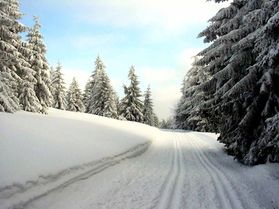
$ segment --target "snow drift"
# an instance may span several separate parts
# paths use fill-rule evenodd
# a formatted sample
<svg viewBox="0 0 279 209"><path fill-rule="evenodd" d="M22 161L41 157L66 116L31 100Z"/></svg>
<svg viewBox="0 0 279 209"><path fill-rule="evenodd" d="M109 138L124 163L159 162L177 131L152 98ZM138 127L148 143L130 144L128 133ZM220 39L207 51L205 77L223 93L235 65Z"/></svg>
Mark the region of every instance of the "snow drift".
<svg viewBox="0 0 279 209"><path fill-rule="evenodd" d="M106 158L118 155L134 148L143 149L147 147L139 145L149 144L156 133L157 129L141 124L131 122L115 120L83 113L77 113L58 110L54 109L50 109L48 115L44 115L24 112L19 112L14 114L0 113L0 189L10 185L21 184L37 179L44 176L58 173L66 169L75 168L82 165L88 165Z"/></svg>

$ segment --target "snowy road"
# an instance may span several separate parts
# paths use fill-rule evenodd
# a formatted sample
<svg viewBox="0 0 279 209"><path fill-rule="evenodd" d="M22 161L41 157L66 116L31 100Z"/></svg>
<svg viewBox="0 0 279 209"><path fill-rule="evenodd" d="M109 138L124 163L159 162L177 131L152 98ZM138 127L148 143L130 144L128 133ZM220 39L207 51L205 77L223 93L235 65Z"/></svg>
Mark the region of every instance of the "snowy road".
<svg viewBox="0 0 279 209"><path fill-rule="evenodd" d="M222 145L216 142L216 137L212 134L204 134L192 132L185 133L179 132L170 132L162 131L146 152L140 156L126 159L120 163L115 163L99 172L89 175L82 175L82 178L76 178L70 183L63 186L59 186L55 189L43 195L35 197L12 208L36 209L40 208L47 209L59 209L63 208L72 209L152 209L180 209L184 208L193 209L205 208L212 209L262 209L266 208L270 209L279 208L279 202L278 191L279 193L278 168L275 166L261 166L251 167L243 166L236 162L230 157L225 155L222 150Z"/></svg>

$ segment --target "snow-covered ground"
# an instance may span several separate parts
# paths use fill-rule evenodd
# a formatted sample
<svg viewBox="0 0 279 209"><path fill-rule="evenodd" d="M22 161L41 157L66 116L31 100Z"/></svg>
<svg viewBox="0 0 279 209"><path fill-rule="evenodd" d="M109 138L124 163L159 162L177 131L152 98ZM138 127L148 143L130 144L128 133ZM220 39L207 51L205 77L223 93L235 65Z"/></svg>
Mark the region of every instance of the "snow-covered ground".
<svg viewBox="0 0 279 209"><path fill-rule="evenodd" d="M111 160L110 157L132 150L126 157L146 149L158 130L142 124L137 124L129 122L115 120L86 114L50 109L48 115L21 112L14 114L0 113L0 197L5 198L17 191L21 192L39 183L52 181L58 179L62 176L67 176L76 175L84 170Z"/></svg>
<svg viewBox="0 0 279 209"><path fill-rule="evenodd" d="M1 182L11 182L15 179L23 181L28 178L39 175L45 176L21 185L15 185L0 189L0 208L12 208L75 209L79 208L86 209L149 209L153 208L162 209L194 208L223 209L270 209L279 208L279 169L278 164L270 164L251 167L244 166L238 163L224 153L221 145L216 140L216 135L207 133L161 131L144 125L119 121L78 113L73 113L51 110L50 115L44 116L28 113L4 114L0 115L1 130L0 167ZM30 164L30 172L26 173L28 164ZM39 128L30 130L32 126ZM32 164L27 159L36 162ZM151 139L153 144L148 146ZM39 136L43 137L38 139L34 136ZM27 158L23 158L26 151ZM57 173L58 169L64 172Z"/></svg>

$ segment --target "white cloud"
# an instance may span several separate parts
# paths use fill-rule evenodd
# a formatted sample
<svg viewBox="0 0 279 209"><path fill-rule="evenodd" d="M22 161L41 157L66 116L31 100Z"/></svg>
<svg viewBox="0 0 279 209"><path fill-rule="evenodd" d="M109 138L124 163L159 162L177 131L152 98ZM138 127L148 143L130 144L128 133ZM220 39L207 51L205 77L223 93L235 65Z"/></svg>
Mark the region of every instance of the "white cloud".
<svg viewBox="0 0 279 209"><path fill-rule="evenodd" d="M84 90L84 88L90 76L91 75L87 72L82 71L79 69L73 69L65 67L62 68L62 72L64 75L65 82L66 84L67 89L71 83L73 78L75 77L79 85L80 89Z"/></svg>
<svg viewBox="0 0 279 209"><path fill-rule="evenodd" d="M97 34L91 35L86 35L76 36L74 41L69 41L68 43L72 44L76 49L80 50L88 48L99 48L103 46L110 45L112 44L123 40L123 38L115 34L111 34L105 33L107 34L103 34L95 35Z"/></svg>
<svg viewBox="0 0 279 209"><path fill-rule="evenodd" d="M141 67L137 68L139 72L140 77L142 77L146 83L160 85L171 80L175 80L177 77L177 72L175 69L165 68L157 68L151 67L145 66L147 67Z"/></svg>
<svg viewBox="0 0 279 209"><path fill-rule="evenodd" d="M166 119L170 117L171 116L173 116L176 105L181 95L180 90L177 86L166 86L164 87L153 91L153 97L154 109L155 113L159 116L160 119Z"/></svg>
<svg viewBox="0 0 279 209"><path fill-rule="evenodd" d="M195 56L203 49L201 48L188 48L184 50L183 50L178 57L178 62L181 69L181 67L185 70L187 70L183 72L185 73L190 69L192 64L194 60L194 56Z"/></svg>
<svg viewBox="0 0 279 209"><path fill-rule="evenodd" d="M123 37L117 34L108 33L98 34L90 34L92 35L86 34L86 35L76 33L78 34L69 34L66 36L61 36L55 37L50 40L50 45L52 49L58 49L61 47L65 47L65 43L67 43L67 47L80 52L87 49L96 49L104 48L104 46L110 46L116 43L122 42L124 39Z"/></svg>
<svg viewBox="0 0 279 209"><path fill-rule="evenodd" d="M68 2L68 4L72 4L73 2L87 12L83 12L83 18L91 22L119 26L147 26L158 27L170 31L184 30L187 25L192 24L190 25L204 23L217 12L220 7L223 6L228 5L228 2L217 4L213 2L206 2L206 0L129 0L85 0L81 1L73 0Z"/></svg>
<svg viewBox="0 0 279 209"><path fill-rule="evenodd" d="M117 92L118 96L122 95L123 91L123 81L122 81L118 78L111 78L111 84L114 90Z"/></svg>
<svg viewBox="0 0 279 209"><path fill-rule="evenodd" d="M198 48L189 48L184 50L177 56L177 60L176 67L172 68L165 68L143 67L138 67L139 76L146 84L151 84L151 88L153 95L154 105L154 109L156 113L161 119L165 119L173 115L176 105L178 101L181 96L180 87L181 89L181 83L186 73L190 68L193 61L193 57L202 49Z"/></svg>
<svg viewBox="0 0 279 209"><path fill-rule="evenodd" d="M141 67L137 67L140 77L142 77L146 83L154 84L155 83L158 85L163 85L167 83L174 83L177 81L181 82L182 78L191 67L192 63L193 63L194 59L193 59L195 55L203 49L200 48L187 48L180 52L177 57L176 62L173 68L159 67L158 68L154 67L145 66Z"/></svg>
<svg viewBox="0 0 279 209"><path fill-rule="evenodd" d="M165 119L173 115L173 111L178 100L180 96L179 84L178 86L177 83L180 78L177 70L169 68L159 68L149 67L138 67L138 73L140 78L146 85L149 84L151 85L152 96L154 105L154 112L158 115L160 119Z"/></svg>

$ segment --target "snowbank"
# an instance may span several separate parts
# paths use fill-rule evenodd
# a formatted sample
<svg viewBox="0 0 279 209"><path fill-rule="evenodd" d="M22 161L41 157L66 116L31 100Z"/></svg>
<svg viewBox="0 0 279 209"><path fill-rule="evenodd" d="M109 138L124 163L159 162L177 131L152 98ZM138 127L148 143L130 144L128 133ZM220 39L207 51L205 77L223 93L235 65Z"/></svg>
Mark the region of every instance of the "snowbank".
<svg viewBox="0 0 279 209"><path fill-rule="evenodd" d="M65 169L99 160L103 158L113 156L122 153L135 146L150 141L155 135L158 129L141 124L131 122L115 120L83 113L79 113L50 109L48 115L44 115L25 112L19 112L14 114L0 113L0 188L15 183L23 183L27 181L36 179L41 175L47 175L59 172Z"/></svg>

